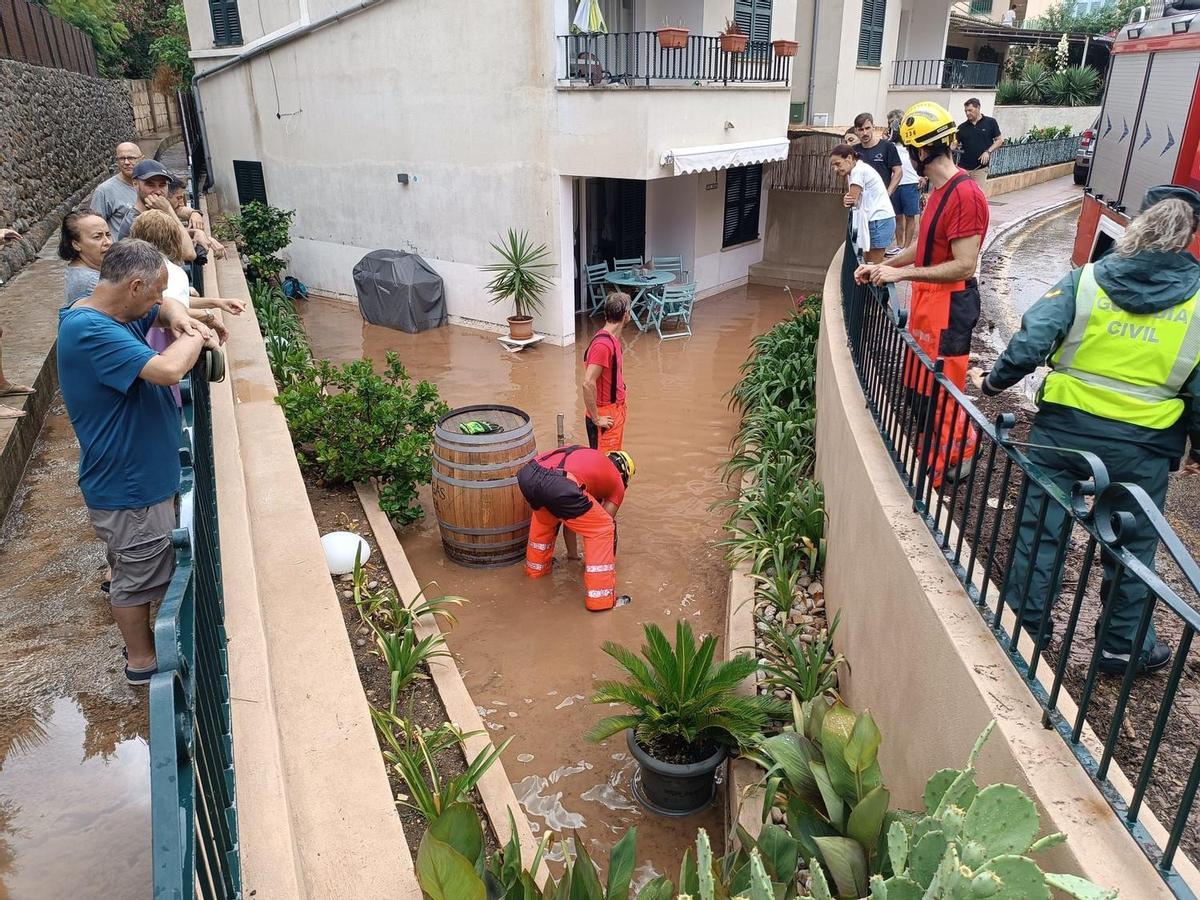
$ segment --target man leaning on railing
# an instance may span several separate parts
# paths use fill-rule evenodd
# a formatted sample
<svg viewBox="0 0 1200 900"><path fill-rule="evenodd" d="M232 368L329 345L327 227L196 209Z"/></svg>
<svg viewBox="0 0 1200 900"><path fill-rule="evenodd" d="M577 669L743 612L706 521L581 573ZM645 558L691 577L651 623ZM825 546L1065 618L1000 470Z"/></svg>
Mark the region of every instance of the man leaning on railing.
<svg viewBox="0 0 1200 900"><path fill-rule="evenodd" d="M1200 228L1200 193L1178 186L1153 187L1145 197L1142 213L1131 222L1109 256L1070 272L1024 314L1021 328L988 374L973 368L970 379L988 395L999 394L1047 362L1053 368L1042 385L1029 442L1028 458L1064 491L1092 476L1084 458L1055 448L1092 452L1105 464L1111 482L1131 482L1142 487L1161 510L1166 497L1169 471L1178 467L1190 434L1191 448L1185 471L1200 474L1200 264L1187 250ZM1050 502L1037 537L1043 492L1031 481L1021 514L1013 564L1006 580L1005 602L1016 611L1027 578L1030 586L1020 625L1036 637L1046 603L1057 599L1061 571L1054 571L1066 511ZM1127 574L1113 590L1114 561L1106 555L1100 595L1111 611L1100 662L1102 671L1124 673L1150 591L1139 579ZM1132 534L1123 535L1123 545L1146 566L1153 568L1157 541L1154 530L1142 521ZM1157 639L1152 621L1139 656L1138 672L1160 670L1170 662L1172 648ZM1043 648L1052 638L1052 629L1043 637Z"/></svg>

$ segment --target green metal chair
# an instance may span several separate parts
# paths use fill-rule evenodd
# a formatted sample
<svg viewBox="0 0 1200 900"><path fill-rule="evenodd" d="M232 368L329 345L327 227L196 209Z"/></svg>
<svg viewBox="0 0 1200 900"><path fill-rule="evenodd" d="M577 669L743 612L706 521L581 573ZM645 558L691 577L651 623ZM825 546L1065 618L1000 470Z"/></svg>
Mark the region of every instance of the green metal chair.
<svg viewBox="0 0 1200 900"><path fill-rule="evenodd" d="M671 272L675 273L677 276L675 284L682 284L688 282L687 273L683 267L683 261L681 256L674 256L672 257L653 257L651 261L652 266L655 270Z"/></svg>
<svg viewBox="0 0 1200 900"><path fill-rule="evenodd" d="M619 272L642 268L644 265L644 258L641 256L631 258L614 259L613 272Z"/></svg>
<svg viewBox="0 0 1200 900"><path fill-rule="evenodd" d="M610 271L604 261L596 264L586 266L586 281L589 301L587 312L588 316L593 316L602 311L608 288L605 277Z"/></svg>
<svg viewBox="0 0 1200 900"><path fill-rule="evenodd" d="M663 288L662 294L653 301L650 310L650 320L661 340L692 335L690 324L696 289L695 283L680 285L669 284ZM662 326L665 320L675 318L683 327L665 335L663 333Z"/></svg>

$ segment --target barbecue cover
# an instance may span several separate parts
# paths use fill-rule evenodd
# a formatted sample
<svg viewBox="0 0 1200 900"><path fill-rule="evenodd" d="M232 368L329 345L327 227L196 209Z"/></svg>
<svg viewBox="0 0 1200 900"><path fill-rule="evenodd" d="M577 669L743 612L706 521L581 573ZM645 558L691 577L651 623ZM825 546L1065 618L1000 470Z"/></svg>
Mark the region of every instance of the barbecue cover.
<svg viewBox="0 0 1200 900"><path fill-rule="evenodd" d="M367 322L414 333L445 325L447 318L443 280L420 256L398 250L380 249L367 254L354 267L353 276L362 316Z"/></svg>

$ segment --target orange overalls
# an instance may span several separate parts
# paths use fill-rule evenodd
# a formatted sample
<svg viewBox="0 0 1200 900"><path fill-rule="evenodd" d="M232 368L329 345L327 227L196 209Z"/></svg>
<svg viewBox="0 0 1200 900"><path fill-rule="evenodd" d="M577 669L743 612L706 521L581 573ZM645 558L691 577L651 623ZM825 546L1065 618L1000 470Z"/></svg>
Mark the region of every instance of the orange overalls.
<svg viewBox="0 0 1200 900"><path fill-rule="evenodd" d="M584 356L585 362L592 345L603 336L613 343L613 369L610 380L610 395L607 403L602 403L601 398L597 395L597 416L611 416L613 422L611 426L602 430L588 417L585 422L590 448L605 453L623 449L623 433L627 416L626 404L618 401L618 385L623 379L623 367L619 362L617 341L612 335L602 329L594 335Z"/></svg>
<svg viewBox="0 0 1200 900"><path fill-rule="evenodd" d="M525 566L527 577L538 578L549 574L553 567L553 553L560 523L583 538L585 604L588 611L603 611L613 608L616 599L615 554L615 523L613 518L566 467L568 457L575 453L599 453L576 445L561 448L542 454L529 462L518 472L518 484L532 511Z"/></svg>
<svg viewBox="0 0 1200 900"><path fill-rule="evenodd" d="M971 338L980 313L980 300L976 278L941 284L913 281L907 329L930 360L942 359L944 375L961 390L965 390ZM931 434L932 440L925 450L925 458L935 488L940 487L946 471L956 471L976 454L976 438L965 411L945 393L940 394L936 409L931 412L928 408L934 382L932 372L910 352L905 359L904 381L912 399L913 414L919 424L920 435ZM931 266L936 229L939 219L951 194L969 175L961 173L951 180L929 222L923 257L917 264L923 267ZM932 424L926 417L932 413Z"/></svg>

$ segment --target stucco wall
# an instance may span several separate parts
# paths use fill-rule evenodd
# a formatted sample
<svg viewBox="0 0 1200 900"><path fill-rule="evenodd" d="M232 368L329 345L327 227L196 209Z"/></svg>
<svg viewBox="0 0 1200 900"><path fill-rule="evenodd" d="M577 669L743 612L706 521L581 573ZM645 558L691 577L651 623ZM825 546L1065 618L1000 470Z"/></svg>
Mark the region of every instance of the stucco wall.
<svg viewBox="0 0 1200 900"><path fill-rule="evenodd" d="M840 194L770 190L762 260L751 267L750 280L756 283L791 286L795 291L818 291L822 288L829 260L844 240L846 211Z"/></svg>
<svg viewBox="0 0 1200 900"><path fill-rule="evenodd" d="M1081 133L1092 126L1100 112L1100 106L1072 107L1037 106L996 106L992 114L997 120L1004 135L1008 138L1019 138L1028 132L1030 128L1071 125L1073 133Z"/></svg>
<svg viewBox="0 0 1200 900"><path fill-rule="evenodd" d="M58 206L109 172L115 143L135 137L129 95L125 82L94 78L72 72L0 59L0 227L13 227L28 239L23 242L10 242L0 249L0 280L6 280L35 254L57 223L52 221Z"/></svg>
<svg viewBox="0 0 1200 900"><path fill-rule="evenodd" d="M1039 857L1045 869L1073 871L1129 897L1156 898L1171 895L1056 732L1041 727L1040 709L982 621L913 507L883 446L857 380L846 343L838 281L841 259L837 254L825 285L817 379L817 474L825 486L828 550L824 581L829 612L842 614L837 641L854 666L840 686L850 706L871 709L883 735L879 759L895 806L917 809L926 778L941 767L960 767L977 736L991 718L998 722L978 764L980 783L1008 782L1027 790L1040 804L1043 832L1066 832L1069 843Z"/></svg>
<svg viewBox="0 0 1200 900"><path fill-rule="evenodd" d="M949 90L951 89L907 88L905 89L892 89L887 92L886 102L889 110L893 108L906 109L916 102L932 100L941 104L960 122L965 120L963 106L966 100L974 98L980 101L981 109L984 114L993 115L995 93L993 90L975 89Z"/></svg>

